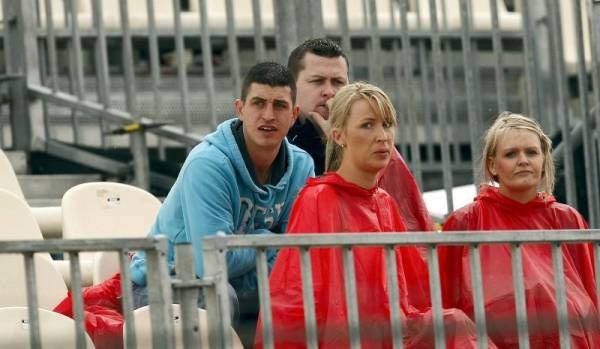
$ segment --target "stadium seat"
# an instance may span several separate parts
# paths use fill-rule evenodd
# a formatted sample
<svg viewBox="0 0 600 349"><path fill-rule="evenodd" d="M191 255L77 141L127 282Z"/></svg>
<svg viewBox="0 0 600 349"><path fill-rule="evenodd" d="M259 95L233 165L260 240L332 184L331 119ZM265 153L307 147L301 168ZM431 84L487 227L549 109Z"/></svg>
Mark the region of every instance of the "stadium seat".
<svg viewBox="0 0 600 349"><path fill-rule="evenodd" d="M63 239L120 238L141 238L146 237L155 219L161 204L158 199L146 191L130 185L111 182L91 182L77 185L71 188L63 195L62 202L63 224ZM95 274L92 282L97 283L117 272L118 268L111 271L105 267L109 265L118 266L118 257L116 253L110 253L111 256L96 256L97 253L82 253L79 257L83 260L92 261L96 259L104 260L105 266L94 267ZM111 262L107 262L111 258L115 259Z"/></svg>
<svg viewBox="0 0 600 349"><path fill-rule="evenodd" d="M25 270L23 256L16 254L0 254L0 273L4 281L0 285L0 307L23 306L27 307L27 291ZM67 295L67 288L62 276L49 259L44 254L36 254L34 257L36 276L36 285L38 301L38 306L41 308L51 310Z"/></svg>
<svg viewBox="0 0 600 349"><path fill-rule="evenodd" d="M16 175L13 167L5 153L0 149L0 188L8 191L14 194L21 199L25 200L24 196Z"/></svg>
<svg viewBox="0 0 600 349"><path fill-rule="evenodd" d="M41 347L45 349L55 349L76 348L75 330L74 321L66 316L40 308L38 312L40 328L40 337ZM0 348L22 349L26 349L30 348L29 318L27 307L7 307L5 308L0 308ZM86 333L86 344L88 349L95 347Z"/></svg>
<svg viewBox="0 0 600 349"><path fill-rule="evenodd" d="M145 306L134 311L136 340L138 347L143 348L152 348L152 337L150 315L150 310L149 306ZM183 348L182 330L181 321L181 310L178 304L172 305L173 313L173 320L176 344L174 348L178 349ZM204 309L198 309L198 316L200 325L201 341L200 348L209 348L208 339L207 314ZM243 348L241 341L233 329L232 330L232 347L236 349ZM126 334L124 330L124 341L126 341Z"/></svg>
<svg viewBox="0 0 600 349"><path fill-rule="evenodd" d="M0 189L0 240L44 240L35 216L33 211L22 198L4 189ZM62 275L65 282L70 285L70 271L68 262L58 260L52 262L54 266ZM91 284L91 264L87 263L81 263L82 282L85 286ZM48 261L52 260L48 253L41 253Z"/></svg>

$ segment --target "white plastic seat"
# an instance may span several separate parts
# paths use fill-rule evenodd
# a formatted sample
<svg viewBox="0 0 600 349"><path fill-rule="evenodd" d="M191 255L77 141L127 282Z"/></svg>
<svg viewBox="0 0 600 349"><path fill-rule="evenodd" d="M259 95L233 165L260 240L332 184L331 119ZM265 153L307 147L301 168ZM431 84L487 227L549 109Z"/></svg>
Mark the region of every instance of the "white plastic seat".
<svg viewBox="0 0 600 349"><path fill-rule="evenodd" d="M24 200L25 198L22 191L15 172L13 167L5 153L0 149L0 189L4 189L14 194L18 197Z"/></svg>
<svg viewBox="0 0 600 349"><path fill-rule="evenodd" d="M2 275L2 283L0 283L0 307L17 306L27 306L27 291L25 270L23 257L21 255L9 254L0 254L0 275ZM37 254L34 257L36 276L36 285L38 301L38 307L51 310L63 299L67 296L67 287L60 272L54 266L47 256Z"/></svg>
<svg viewBox="0 0 600 349"><path fill-rule="evenodd" d="M134 311L136 340L138 347L143 348L152 348L152 336L150 316L150 310L149 306L145 306ZM180 305L176 304L172 304L173 314L173 319L175 338L176 342L175 347L177 349L183 348L183 342L181 320L181 312ZM198 309L198 317L200 326L201 340L201 348L208 348L208 327L207 312L203 309ZM232 330L232 347L236 349L243 348L241 341L233 329ZM126 331L124 331L124 341L126 341Z"/></svg>
<svg viewBox="0 0 600 349"><path fill-rule="evenodd" d="M55 349L76 348L75 330L74 321L66 316L47 310L39 309L40 339L41 347L45 349ZM29 318L27 307L7 307L5 308L0 308L0 348L22 349L26 349L30 348ZM86 333L86 342L87 348L94 348L94 344Z"/></svg>
<svg viewBox="0 0 600 349"><path fill-rule="evenodd" d="M161 204L158 199L146 191L130 185L111 182L92 182L77 185L71 188L63 195L62 202L63 224L63 239L124 238L141 238L146 237L155 219ZM118 267L111 271L106 269L104 265L99 268L93 267L96 271L92 282L97 283L117 272ZM112 266L118 266L118 257L116 253L111 253L113 257L103 256L105 257L95 256L96 253L80 253L80 259L90 261L97 259L113 259Z"/></svg>

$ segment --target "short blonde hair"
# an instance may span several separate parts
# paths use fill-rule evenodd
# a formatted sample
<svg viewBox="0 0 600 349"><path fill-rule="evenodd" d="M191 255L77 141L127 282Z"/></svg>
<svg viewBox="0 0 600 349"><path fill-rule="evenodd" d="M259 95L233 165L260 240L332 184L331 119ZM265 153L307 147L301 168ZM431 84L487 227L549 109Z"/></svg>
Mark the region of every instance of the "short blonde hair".
<svg viewBox="0 0 600 349"><path fill-rule="evenodd" d="M364 82L356 82L345 86L339 90L334 98L331 110L329 116L330 130L327 138L325 166L326 171L336 171L340 167L343 156L342 147L333 140L332 134L331 130L335 128L342 130L346 127L352 106L359 100L366 100L376 115L381 116L384 122L394 127L397 125L395 108L386 93L378 87Z"/></svg>
<svg viewBox="0 0 600 349"><path fill-rule="evenodd" d="M505 111L500 114L486 132L484 136L484 145L480 162L480 175L482 184L488 184L499 181L490 173L489 166L489 159L496 155L498 140L506 131L515 129L526 130L532 132L538 136L540 141L542 155L544 156L544 160L540 185L539 189L548 195L552 194L555 182L555 169L552 154L552 142L549 137L545 134L540 125L534 120L525 116Z"/></svg>

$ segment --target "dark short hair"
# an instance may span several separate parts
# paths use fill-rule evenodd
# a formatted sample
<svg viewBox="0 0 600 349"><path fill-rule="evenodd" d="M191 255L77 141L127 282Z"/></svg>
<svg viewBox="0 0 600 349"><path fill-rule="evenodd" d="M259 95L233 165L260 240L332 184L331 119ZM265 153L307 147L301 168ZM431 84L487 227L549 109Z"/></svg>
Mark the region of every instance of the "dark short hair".
<svg viewBox="0 0 600 349"><path fill-rule="evenodd" d="M295 103L296 97L296 90L295 79L287 68L279 63L271 62L262 62L251 67L244 79L241 92L241 100L245 101L249 88L252 83L256 83L266 85L273 87L290 87L292 103Z"/></svg>
<svg viewBox="0 0 600 349"><path fill-rule="evenodd" d="M330 58L343 57L346 62L348 69L349 67L349 62L341 47L333 40L326 38L315 38L306 40L292 51L288 59L288 68L296 80L300 72L305 67L302 61L307 52L318 56Z"/></svg>

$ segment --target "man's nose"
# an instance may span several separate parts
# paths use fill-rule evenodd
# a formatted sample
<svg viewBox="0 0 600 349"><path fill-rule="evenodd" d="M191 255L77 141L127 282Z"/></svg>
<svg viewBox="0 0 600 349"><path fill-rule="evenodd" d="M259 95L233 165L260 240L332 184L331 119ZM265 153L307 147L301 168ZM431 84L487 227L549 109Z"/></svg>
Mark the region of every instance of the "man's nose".
<svg viewBox="0 0 600 349"><path fill-rule="evenodd" d="M333 97L335 95L336 91L332 83L331 82L327 82L324 84L323 91L323 95L329 98Z"/></svg>
<svg viewBox="0 0 600 349"><path fill-rule="evenodd" d="M263 119L267 120L271 120L275 119L275 115L273 106L271 104L267 104L263 112Z"/></svg>

